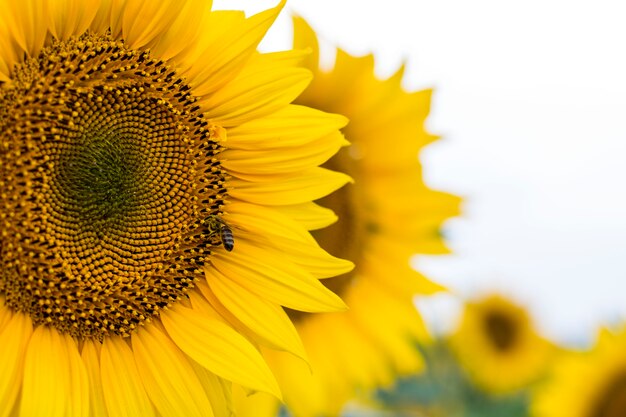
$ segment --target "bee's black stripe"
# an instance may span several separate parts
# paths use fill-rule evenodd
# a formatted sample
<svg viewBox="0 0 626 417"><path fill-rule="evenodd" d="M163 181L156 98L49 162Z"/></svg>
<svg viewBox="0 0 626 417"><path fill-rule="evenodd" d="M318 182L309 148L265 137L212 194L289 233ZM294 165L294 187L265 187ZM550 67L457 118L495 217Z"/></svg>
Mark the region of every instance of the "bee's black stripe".
<svg viewBox="0 0 626 417"><path fill-rule="evenodd" d="M234 238L232 232L232 230L227 226L223 224L222 225L220 229L221 240L223 245L226 250L230 252L234 247Z"/></svg>

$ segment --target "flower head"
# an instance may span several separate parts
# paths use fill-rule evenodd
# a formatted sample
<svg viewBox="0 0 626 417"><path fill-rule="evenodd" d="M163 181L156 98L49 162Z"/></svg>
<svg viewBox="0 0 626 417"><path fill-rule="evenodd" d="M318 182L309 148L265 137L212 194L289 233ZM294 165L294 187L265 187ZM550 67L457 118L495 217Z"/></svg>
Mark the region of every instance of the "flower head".
<svg viewBox="0 0 626 417"><path fill-rule="evenodd" d="M350 180L347 176L318 167L342 146L344 118L290 103L310 82L310 72L297 66L301 52L259 53L255 49L283 5L251 17L235 11L213 11L205 0L145 2L141 0L25 2L0 0L0 180L1 265L0 296L0 417L19 410L20 415L142 415L185 416L225 415L230 408L230 381L280 397L279 387L255 345L281 349L305 356L296 332L281 306L311 312L343 310L343 302L317 280L349 271L352 263L331 257L314 242L300 213L324 219L330 215L312 203Z"/></svg>
<svg viewBox="0 0 626 417"><path fill-rule="evenodd" d="M556 360L551 373L544 383L538 387L533 394L531 409L531 416L536 417L617 417L626 415L626 339L626 329L614 331L604 329L600 334L595 346L589 351L575 352L563 352Z"/></svg>
<svg viewBox="0 0 626 417"><path fill-rule="evenodd" d="M537 380L544 374L554 349L552 344L537 334L526 311L509 300L499 295L492 295L467 304L458 328L450 339L451 347L458 357L461 364L467 371L470 378L480 387L490 392L505 393L520 389Z"/></svg>

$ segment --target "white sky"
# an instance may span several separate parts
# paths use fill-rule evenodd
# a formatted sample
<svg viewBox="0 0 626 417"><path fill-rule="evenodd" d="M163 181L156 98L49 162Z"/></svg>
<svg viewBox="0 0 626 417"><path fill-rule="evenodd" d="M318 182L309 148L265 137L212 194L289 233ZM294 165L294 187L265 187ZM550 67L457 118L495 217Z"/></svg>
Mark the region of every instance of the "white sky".
<svg viewBox="0 0 626 417"><path fill-rule="evenodd" d="M419 269L466 297L493 289L503 290L531 309L543 331L559 340L589 340L598 324L626 319L626 163L626 3L618 1L502 0L393 0L381 1L347 0L288 0L288 8L307 18L322 37L354 54L375 52L379 74L388 75L403 62L407 62L406 88L435 87L429 130L445 137L422 154L429 185L465 196L464 217L447 223L446 231L456 255L418 260ZM291 29L288 15L284 12L263 45L265 49L282 49L290 45ZM438 326L445 326L458 307L450 298L423 305L425 314ZM214 2L221 8L241 8L253 12L277 4L276 0L223 0Z"/></svg>

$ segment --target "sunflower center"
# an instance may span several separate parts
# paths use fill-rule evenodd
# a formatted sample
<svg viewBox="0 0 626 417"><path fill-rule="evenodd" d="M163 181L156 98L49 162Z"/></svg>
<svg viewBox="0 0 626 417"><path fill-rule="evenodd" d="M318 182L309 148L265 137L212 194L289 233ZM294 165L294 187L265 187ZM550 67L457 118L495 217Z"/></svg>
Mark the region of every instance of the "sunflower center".
<svg viewBox="0 0 626 417"><path fill-rule="evenodd" d="M216 157L222 149L208 123L202 116L188 85L165 62L152 58L147 51L129 50L123 42L87 34L61 42L55 40L39 54L14 69L13 83L0 89L0 291L10 308L30 315L35 324L47 324L78 338L102 338L108 334L128 335L136 326L158 314L160 309L180 298L203 273L202 268L213 247L221 243L218 234L207 226L209 218L220 215L226 196L225 175Z"/></svg>
<svg viewBox="0 0 626 417"><path fill-rule="evenodd" d="M626 373L622 373L612 380L600 397L594 407L590 417L622 417L626 415Z"/></svg>
<svg viewBox="0 0 626 417"><path fill-rule="evenodd" d="M505 314L498 312L491 312L486 315L484 323L486 332L490 341L497 350L504 352L510 350L515 345L517 338L517 325Z"/></svg>

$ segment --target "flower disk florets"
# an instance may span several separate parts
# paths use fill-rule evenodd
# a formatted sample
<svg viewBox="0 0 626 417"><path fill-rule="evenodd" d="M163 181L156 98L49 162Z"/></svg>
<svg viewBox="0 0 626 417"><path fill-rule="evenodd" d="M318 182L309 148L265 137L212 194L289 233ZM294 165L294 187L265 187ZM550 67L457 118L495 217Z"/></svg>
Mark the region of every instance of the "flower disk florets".
<svg viewBox="0 0 626 417"><path fill-rule="evenodd" d="M220 245L219 237L205 227L207 217L220 215L226 195L225 175L216 156L223 150L208 121L203 118L190 87L166 62L151 58L149 51L129 50L123 43L104 36L86 35L64 41L54 41L38 55L14 69L14 82L0 89L0 291L10 308L29 314L36 324L46 324L77 337L103 338L107 334L128 335L137 325L158 313L159 309L180 298L203 272L202 268L214 245Z"/></svg>

